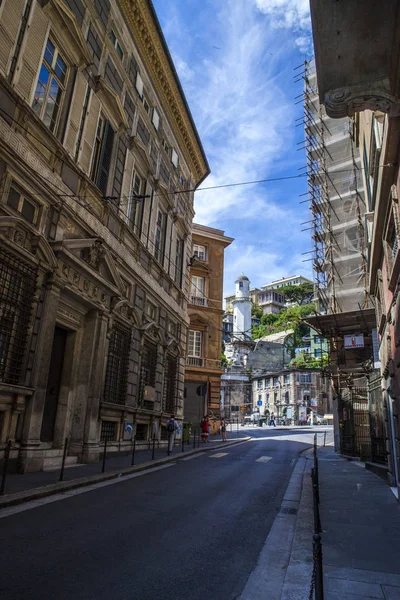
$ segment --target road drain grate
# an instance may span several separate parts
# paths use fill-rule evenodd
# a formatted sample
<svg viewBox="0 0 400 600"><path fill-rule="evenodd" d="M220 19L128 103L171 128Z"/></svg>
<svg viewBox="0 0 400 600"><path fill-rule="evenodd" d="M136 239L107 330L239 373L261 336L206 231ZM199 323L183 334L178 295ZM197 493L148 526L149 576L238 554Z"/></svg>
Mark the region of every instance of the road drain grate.
<svg viewBox="0 0 400 600"><path fill-rule="evenodd" d="M293 515L297 514L298 509L294 508L283 507L280 509L280 513L282 514L286 514Z"/></svg>

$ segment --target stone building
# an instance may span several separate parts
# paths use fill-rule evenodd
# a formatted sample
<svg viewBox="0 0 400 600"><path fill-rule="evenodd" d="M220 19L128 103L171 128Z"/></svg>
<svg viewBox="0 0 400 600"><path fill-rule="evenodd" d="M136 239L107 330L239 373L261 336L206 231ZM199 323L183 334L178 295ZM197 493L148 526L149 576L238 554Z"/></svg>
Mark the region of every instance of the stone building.
<svg viewBox="0 0 400 600"><path fill-rule="evenodd" d="M208 413L216 428L220 417L220 394L221 376L223 372L221 365L222 341L222 317L224 254L225 248L231 244L234 239L225 236L223 231L193 223L190 277L190 287L188 313L190 321L188 339L185 374L184 415L185 421L191 422L194 427L198 427L202 417Z"/></svg>
<svg viewBox="0 0 400 600"><path fill-rule="evenodd" d="M192 246L193 191L209 173L209 167L151 1L118 0L2 0L0 8L0 449L12 440L12 458L21 471L39 470L60 458L66 437L70 461L96 461L100 445L107 439L111 448L130 443L132 433L143 440L157 430L162 436L168 415L174 411L182 419L187 328L188 264Z"/></svg>
<svg viewBox="0 0 400 600"><path fill-rule="evenodd" d="M381 366L379 377L375 379L370 399L373 415L370 425L375 462L388 463L388 481L398 499L400 490L400 372L399 367L400 327L400 299L399 290L400 257L398 251L400 235L399 206L400 182L399 172L400 110L400 64L398 59L400 51L399 30L400 2L396 0L379 5L371 0L363 2L363 18L360 20L357 4L351 2L347 8L329 6L320 0L311 0L314 39L320 100L325 104L327 113L335 119L348 115L353 116L356 124L356 139L362 155L363 177L366 191L368 256L368 290L374 304L377 332L374 336L376 348L373 358L374 366ZM336 46L339 28L342 49L339 60ZM325 22L323 33L319 27Z"/></svg>
<svg viewBox="0 0 400 600"><path fill-rule="evenodd" d="M296 369L285 368L278 371L266 369L262 372L258 371L253 377L253 410L268 417L272 412L278 418L292 419L295 423L305 423L312 412L322 416L332 412L332 390L329 379L321 376L320 369Z"/></svg>

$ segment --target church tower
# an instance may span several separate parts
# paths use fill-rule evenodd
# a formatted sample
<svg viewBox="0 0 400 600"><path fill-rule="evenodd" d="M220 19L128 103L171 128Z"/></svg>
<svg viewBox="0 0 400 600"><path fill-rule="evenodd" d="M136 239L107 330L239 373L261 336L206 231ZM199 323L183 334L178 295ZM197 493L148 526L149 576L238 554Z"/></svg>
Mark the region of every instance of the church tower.
<svg viewBox="0 0 400 600"><path fill-rule="evenodd" d="M247 276L242 273L236 280L236 287L235 298L232 303L233 305L233 342L241 340L247 340L251 339L251 320L252 304L250 296L250 282Z"/></svg>

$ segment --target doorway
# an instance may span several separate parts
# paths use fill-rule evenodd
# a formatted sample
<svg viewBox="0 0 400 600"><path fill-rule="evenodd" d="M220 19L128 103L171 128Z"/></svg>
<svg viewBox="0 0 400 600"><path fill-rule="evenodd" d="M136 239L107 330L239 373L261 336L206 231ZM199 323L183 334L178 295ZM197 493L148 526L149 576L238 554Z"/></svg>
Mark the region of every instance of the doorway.
<svg viewBox="0 0 400 600"><path fill-rule="evenodd" d="M40 438L42 442L53 442L54 430L56 420L62 373L64 361L66 343L68 331L64 329L56 326L55 328L51 356L47 386L45 404L43 414Z"/></svg>

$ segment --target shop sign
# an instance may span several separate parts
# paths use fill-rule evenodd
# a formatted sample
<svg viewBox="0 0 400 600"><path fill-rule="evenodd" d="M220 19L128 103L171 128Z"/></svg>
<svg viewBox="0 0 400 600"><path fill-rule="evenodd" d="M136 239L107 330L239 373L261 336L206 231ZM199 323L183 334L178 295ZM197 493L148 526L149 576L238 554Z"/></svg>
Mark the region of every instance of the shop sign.
<svg viewBox="0 0 400 600"><path fill-rule="evenodd" d="M307 411L306 407L299 407L299 420L300 422L304 422L307 421Z"/></svg>
<svg viewBox="0 0 400 600"><path fill-rule="evenodd" d="M347 349L360 348L364 348L364 334L356 334L352 335L345 335L344 338L344 348Z"/></svg>

